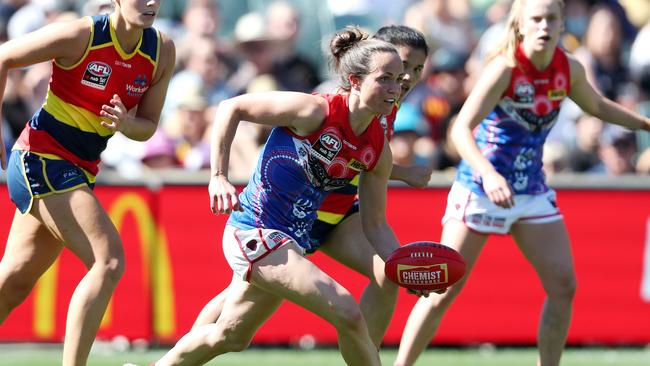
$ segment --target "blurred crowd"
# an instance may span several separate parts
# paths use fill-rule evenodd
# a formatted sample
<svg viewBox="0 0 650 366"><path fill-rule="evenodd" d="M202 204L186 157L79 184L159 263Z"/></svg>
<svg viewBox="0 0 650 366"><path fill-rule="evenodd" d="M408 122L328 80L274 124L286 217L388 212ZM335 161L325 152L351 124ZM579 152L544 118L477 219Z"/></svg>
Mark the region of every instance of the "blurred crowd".
<svg viewBox="0 0 650 366"><path fill-rule="evenodd" d="M147 170L171 168L195 170L209 169L209 137L211 121L220 100L248 92L277 90L335 92L336 86L327 74L327 62L322 55L322 39L348 24L359 24L372 33L381 25L400 23L419 29L425 34L432 50L420 83L403 102L398 114L391 146L396 163L429 165L438 170L454 169L460 158L447 138L447 131L481 71L485 61L502 35L512 0L164 0L155 26L173 37L177 48L176 73L171 81L158 132L147 142L136 142L119 135L111 139L103 156L102 169L115 169L127 178L137 177ZM561 44L585 64L590 81L604 95L650 117L650 0L565 0L566 30ZM586 115L568 100L544 148L545 173L572 172L613 175L630 174L650 174L650 133L628 131ZM51 22L111 11L111 0L0 0L0 43ZM2 106L3 137L8 148L45 97L51 69L49 62L10 72ZM257 155L269 132L268 128L243 122L238 130L231 154L230 176L235 180L246 180L253 169Z"/></svg>

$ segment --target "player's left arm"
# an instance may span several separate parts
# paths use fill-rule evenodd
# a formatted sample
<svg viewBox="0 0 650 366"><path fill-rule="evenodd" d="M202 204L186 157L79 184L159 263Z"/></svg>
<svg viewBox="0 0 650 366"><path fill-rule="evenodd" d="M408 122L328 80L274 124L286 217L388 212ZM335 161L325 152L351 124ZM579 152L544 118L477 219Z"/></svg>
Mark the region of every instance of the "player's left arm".
<svg viewBox="0 0 650 366"><path fill-rule="evenodd" d="M604 121L620 125L632 129L642 129L650 131L650 119L626 108L600 94L588 81L585 70L582 64L571 55L567 55L569 58L571 78L571 91L569 96L583 111Z"/></svg>
<svg viewBox="0 0 650 366"><path fill-rule="evenodd" d="M161 46L157 68L152 83L140 100L136 109L135 116L128 112L118 95L114 95L109 103L102 108L102 116L109 118L108 122L102 123L105 127L122 132L126 136L134 140L140 141L144 141L150 138L156 131L165 99L169 83L173 74L176 54L173 41L167 36L161 33Z"/></svg>
<svg viewBox="0 0 650 366"><path fill-rule="evenodd" d="M391 253L400 246L398 241L392 229L387 222L386 217L386 200L388 181L392 168L392 155L387 142L385 142L380 158L373 170L368 172L362 172L360 176L359 187L359 200L361 219L363 231L367 239L374 247L376 251L383 260L386 260Z"/></svg>

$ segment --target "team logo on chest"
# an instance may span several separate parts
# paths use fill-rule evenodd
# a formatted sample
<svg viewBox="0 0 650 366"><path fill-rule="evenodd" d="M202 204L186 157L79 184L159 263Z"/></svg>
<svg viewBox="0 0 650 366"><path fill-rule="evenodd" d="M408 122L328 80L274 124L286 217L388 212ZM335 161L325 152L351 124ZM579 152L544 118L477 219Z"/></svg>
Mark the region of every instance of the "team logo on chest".
<svg viewBox="0 0 650 366"><path fill-rule="evenodd" d="M527 81L525 82L521 82L516 84L514 88L514 98L515 102L519 103L523 103L525 104L534 102L535 93L535 89L533 85Z"/></svg>
<svg viewBox="0 0 650 366"><path fill-rule="evenodd" d="M329 164L331 163L341 149L342 145L341 139L336 135L328 132L321 135L316 142L312 144L312 150L319 159Z"/></svg>
<svg viewBox="0 0 650 366"><path fill-rule="evenodd" d="M81 84L94 88L102 90L105 90L107 84L110 76L112 72L112 68L107 64L103 62L95 61L91 61L87 66L81 81Z"/></svg>

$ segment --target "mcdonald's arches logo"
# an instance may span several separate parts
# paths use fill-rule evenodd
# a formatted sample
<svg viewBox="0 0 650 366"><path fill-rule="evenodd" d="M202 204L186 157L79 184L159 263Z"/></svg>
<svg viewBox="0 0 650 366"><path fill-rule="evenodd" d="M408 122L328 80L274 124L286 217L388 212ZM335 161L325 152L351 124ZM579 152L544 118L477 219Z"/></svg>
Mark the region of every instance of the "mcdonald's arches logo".
<svg viewBox="0 0 650 366"><path fill-rule="evenodd" d="M169 256L169 249L165 231L162 226L157 223L150 207L150 203L140 194L133 192L127 191L118 195L109 207L108 212L111 219L120 233L127 214L132 214L138 228L139 240L142 262L142 280L143 288L150 290L151 300L152 322L151 327L154 337L161 338L173 336L176 331L175 306L172 267ZM33 330L36 337L46 339L54 337L56 332L56 310L57 280L61 272L58 259L41 278L37 284L34 293L34 313ZM112 327L114 316L112 299L102 320L100 330Z"/></svg>

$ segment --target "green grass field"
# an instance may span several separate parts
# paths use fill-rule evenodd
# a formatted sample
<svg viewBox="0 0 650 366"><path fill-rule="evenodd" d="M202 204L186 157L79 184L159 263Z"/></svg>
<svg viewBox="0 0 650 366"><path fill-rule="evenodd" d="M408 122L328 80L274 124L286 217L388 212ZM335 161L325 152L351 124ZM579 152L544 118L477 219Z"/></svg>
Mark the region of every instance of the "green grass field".
<svg viewBox="0 0 650 366"><path fill-rule="evenodd" d="M427 351L419 360L417 365L454 366L535 366L536 350L531 348L484 348L447 348ZM214 360L206 365L242 366L316 366L345 365L336 349L305 350L273 348L253 348L241 353L228 354ZM565 351L562 366L604 366L608 365L625 366L650 366L650 348L618 348L614 349L592 348L572 348ZM61 350L60 346L27 345L23 344L0 345L0 365L23 366L50 366L60 365ZM160 357L164 353L164 349L144 351L117 352L108 347L95 347L88 362L88 366L119 366L126 362L132 362L144 366ZM380 354L384 365L391 366L396 356L396 349L385 349Z"/></svg>

